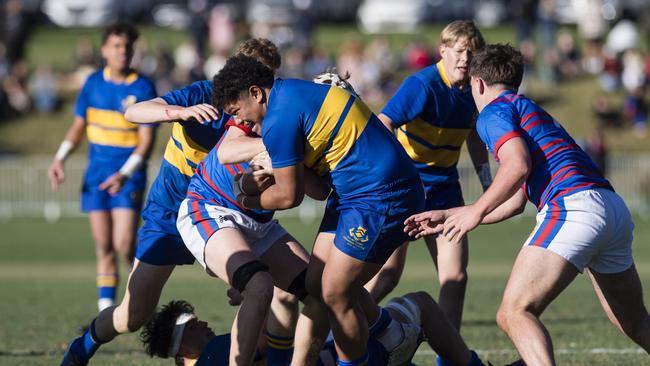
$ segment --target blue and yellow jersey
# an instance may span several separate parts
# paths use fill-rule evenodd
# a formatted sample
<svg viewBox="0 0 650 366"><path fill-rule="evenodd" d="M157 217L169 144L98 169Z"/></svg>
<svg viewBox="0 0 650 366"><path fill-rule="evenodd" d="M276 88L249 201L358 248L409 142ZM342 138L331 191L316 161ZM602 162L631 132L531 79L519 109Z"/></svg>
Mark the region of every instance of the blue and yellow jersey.
<svg viewBox="0 0 650 366"><path fill-rule="evenodd" d="M408 77L381 112L391 119L399 141L416 166L424 183L428 185L454 182L458 180L458 173L456 167L460 154L460 148L474 125L476 110L469 86L464 91L452 86L445 72L441 61Z"/></svg>
<svg viewBox="0 0 650 366"><path fill-rule="evenodd" d="M194 173L198 165L218 142L225 130L225 124L231 117L221 111L220 119L206 124L202 124L195 121L181 121L173 123L171 136L166 147L159 174L151 188L148 199L173 211L177 211L181 201L185 198L190 178ZM161 97L167 104L187 107L199 104L211 102L212 88L212 82L208 80L202 80L194 83L184 88L172 91Z"/></svg>
<svg viewBox="0 0 650 366"><path fill-rule="evenodd" d="M389 191L402 182L419 181L417 171L398 142L361 100L338 87L291 79L287 80L277 79L270 92L266 115L262 124L262 138L271 158L274 168L283 168L303 162L306 167L313 169L319 176L327 176L336 194L342 199L359 197Z"/></svg>
<svg viewBox="0 0 650 366"><path fill-rule="evenodd" d="M130 73L122 84L111 81L109 68L105 68L90 75L86 81L78 97L75 108L75 115L82 118L86 121L86 132L89 143L89 165L96 164L116 166L118 170L138 144L138 125L127 121L124 117L124 112L127 107L138 102L155 98L156 94L153 83L148 79L134 72Z"/></svg>
<svg viewBox="0 0 650 366"><path fill-rule="evenodd" d="M222 334L214 337L204 348L194 366L224 366L228 365L231 339L230 334Z"/></svg>

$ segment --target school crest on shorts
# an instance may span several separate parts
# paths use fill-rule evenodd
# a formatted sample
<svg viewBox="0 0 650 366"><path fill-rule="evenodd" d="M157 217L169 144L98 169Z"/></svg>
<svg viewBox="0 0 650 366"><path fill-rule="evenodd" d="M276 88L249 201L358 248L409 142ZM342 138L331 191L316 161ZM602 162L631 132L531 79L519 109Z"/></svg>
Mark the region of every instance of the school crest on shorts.
<svg viewBox="0 0 650 366"><path fill-rule="evenodd" d="M348 236L344 237L345 241L352 246L363 250L365 243L369 240L368 236L367 231L364 227L359 225L358 227L354 228L350 228L348 231Z"/></svg>

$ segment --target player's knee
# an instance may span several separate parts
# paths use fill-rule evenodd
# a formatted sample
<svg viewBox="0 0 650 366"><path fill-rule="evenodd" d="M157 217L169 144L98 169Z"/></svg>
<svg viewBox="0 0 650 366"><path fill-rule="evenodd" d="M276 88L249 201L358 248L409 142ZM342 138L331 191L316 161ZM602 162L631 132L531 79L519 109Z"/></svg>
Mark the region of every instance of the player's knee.
<svg viewBox="0 0 650 366"><path fill-rule="evenodd" d="M334 283L324 282L322 288L322 293L323 301L327 307L333 310L345 308L349 307L351 300L350 291Z"/></svg>
<svg viewBox="0 0 650 366"><path fill-rule="evenodd" d="M291 306L295 304L299 301L296 295L286 291L275 289L273 297L274 297L274 300L282 304L287 306Z"/></svg>
<svg viewBox="0 0 650 366"><path fill-rule="evenodd" d="M503 331L507 333L509 328L508 325L508 312L506 308L502 305L498 308L496 315L496 322L499 328Z"/></svg>
<svg viewBox="0 0 650 366"><path fill-rule="evenodd" d="M258 260L254 260L241 266L233 273L231 281L232 283L232 287L238 290L246 298L256 298L257 301L270 303L273 296L273 280L268 270L268 266Z"/></svg>
<svg viewBox="0 0 650 366"><path fill-rule="evenodd" d="M307 269L306 269L296 276L289 286L287 292L293 295L297 300L304 301L308 294L306 287L306 279Z"/></svg>

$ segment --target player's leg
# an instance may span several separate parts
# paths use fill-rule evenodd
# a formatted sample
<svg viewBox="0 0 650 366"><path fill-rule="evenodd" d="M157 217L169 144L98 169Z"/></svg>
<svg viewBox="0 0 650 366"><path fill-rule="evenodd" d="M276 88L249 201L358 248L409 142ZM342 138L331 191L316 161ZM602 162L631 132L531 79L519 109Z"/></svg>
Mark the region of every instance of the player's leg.
<svg viewBox="0 0 650 366"><path fill-rule="evenodd" d="M438 302L440 307L449 319L456 329L460 329L466 289L468 278L467 272L468 258L468 241L466 236L462 237L460 242L451 242L442 236L427 236L425 241L438 271L438 275L440 286Z"/></svg>
<svg viewBox="0 0 650 366"><path fill-rule="evenodd" d="M384 299L397 286L403 272L405 265L408 247L408 243L405 243L395 250L388 260L382 267L378 273L364 286L370 294L377 304Z"/></svg>
<svg viewBox="0 0 650 366"><path fill-rule="evenodd" d="M575 266L559 255L547 249L534 246L524 246L518 254L506 286L501 304L497 312L497 324L508 336L525 362L532 365L554 365L553 347L550 335L539 318L547 306L571 283L578 273Z"/></svg>
<svg viewBox="0 0 650 366"><path fill-rule="evenodd" d="M137 228L139 220L139 210L128 208L115 208L111 210L111 214L113 223L113 243L115 250L124 260L128 268L132 268L135 251L135 244Z"/></svg>
<svg viewBox="0 0 650 366"><path fill-rule="evenodd" d="M261 259L269 265L269 270L274 280L275 285L293 294L303 302L304 308L298 319L295 335L296 344L291 364L310 365L315 364L329 328L326 313L326 309L323 304L307 294L305 279L309 256L305 249L290 235L285 234L261 255ZM275 236L273 232L287 232L275 223L272 230L265 236L271 238ZM292 333L291 339L295 338Z"/></svg>
<svg viewBox="0 0 650 366"><path fill-rule="evenodd" d="M241 292L242 296L242 301L232 326L231 333L232 341L230 353L230 365L245 365L252 364L256 351L257 341L263 329L273 295L273 279L267 268L253 252L239 230L231 227L224 227L214 232L205 244L204 259L206 267L216 275Z"/></svg>
<svg viewBox="0 0 650 366"><path fill-rule="evenodd" d="M643 348L646 352L650 353L650 316L644 304L642 286L638 274L634 265L621 273L605 274L600 273L590 270L589 272L594 288L603 308L611 322L615 325L636 343Z"/></svg>
<svg viewBox="0 0 650 366"><path fill-rule="evenodd" d="M119 306L115 307L109 307L100 312L83 335L75 339L71 344L63 359L62 365L85 365L101 344L110 342L119 334L138 330L152 315L158 302L163 287L173 270L174 265L156 266L136 260L127 282L125 294Z"/></svg>
<svg viewBox="0 0 650 366"><path fill-rule="evenodd" d="M266 325L266 335L263 342L266 346L266 362L268 366L287 365L290 363L294 347L294 337L299 310L299 303L298 298L294 295L275 286Z"/></svg>
<svg viewBox="0 0 650 366"><path fill-rule="evenodd" d="M98 307L100 311L110 306L113 306L115 301L118 278L117 258L112 243L112 221L110 211L106 210L93 210L88 213L92 236L95 244L96 260L96 283L98 291Z"/></svg>

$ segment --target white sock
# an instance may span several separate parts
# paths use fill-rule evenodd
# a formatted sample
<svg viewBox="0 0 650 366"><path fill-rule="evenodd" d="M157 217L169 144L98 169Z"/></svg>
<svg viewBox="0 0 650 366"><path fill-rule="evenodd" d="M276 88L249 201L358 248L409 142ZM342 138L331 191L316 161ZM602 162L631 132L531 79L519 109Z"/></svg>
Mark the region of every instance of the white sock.
<svg viewBox="0 0 650 366"><path fill-rule="evenodd" d="M114 305L114 300L110 298L99 298L97 302L98 308L100 312L105 309Z"/></svg>

